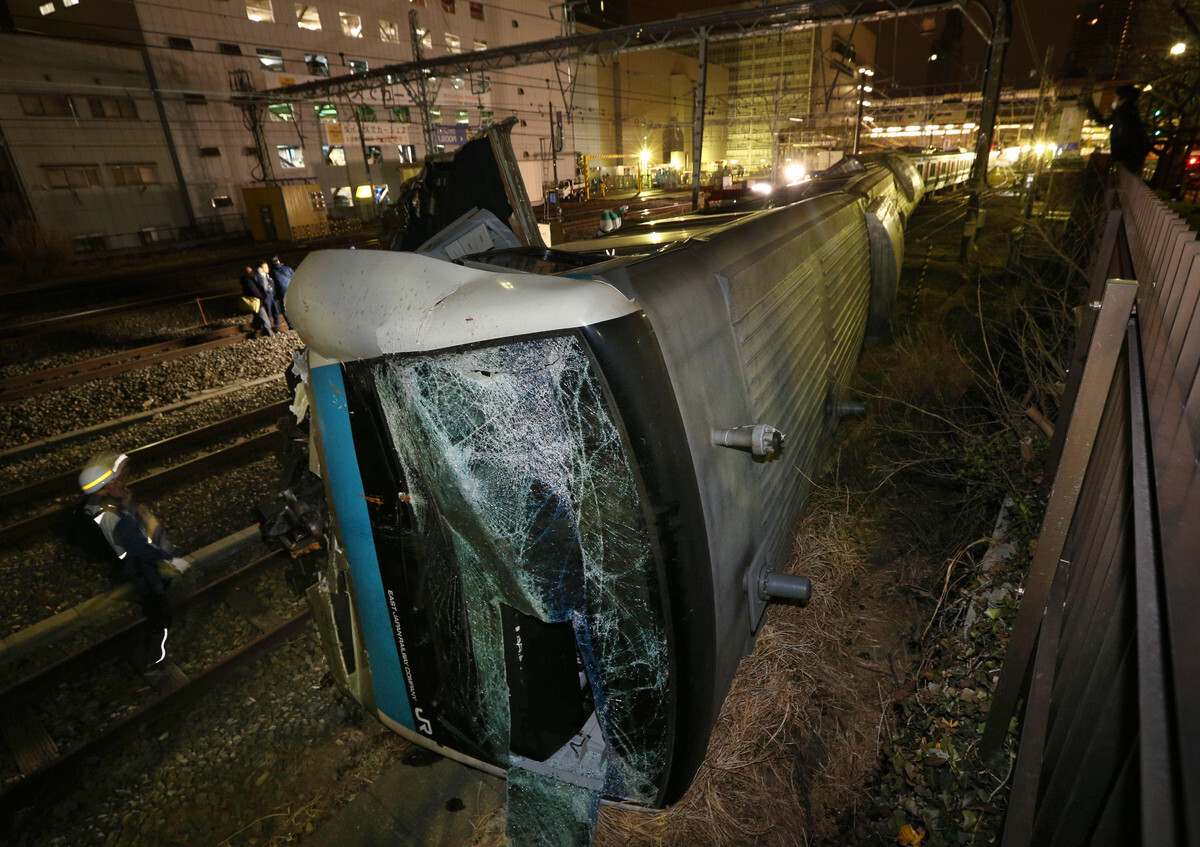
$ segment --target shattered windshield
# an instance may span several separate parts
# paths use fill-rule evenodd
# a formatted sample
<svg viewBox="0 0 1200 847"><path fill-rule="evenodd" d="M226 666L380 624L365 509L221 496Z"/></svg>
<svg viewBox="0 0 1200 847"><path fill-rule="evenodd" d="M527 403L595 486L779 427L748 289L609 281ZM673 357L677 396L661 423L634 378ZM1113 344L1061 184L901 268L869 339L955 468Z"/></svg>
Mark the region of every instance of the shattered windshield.
<svg viewBox="0 0 1200 847"><path fill-rule="evenodd" d="M396 492L379 494L371 519L385 585L395 585L412 602L396 604L397 629L414 713L430 718L429 734L441 743L532 774L521 783L524 792L561 780L596 794L653 803L668 763L670 668L658 568L629 456L592 363L577 336L571 334L426 355L396 355L345 365L352 410L383 422L373 453L360 443L360 464L386 464Z"/></svg>

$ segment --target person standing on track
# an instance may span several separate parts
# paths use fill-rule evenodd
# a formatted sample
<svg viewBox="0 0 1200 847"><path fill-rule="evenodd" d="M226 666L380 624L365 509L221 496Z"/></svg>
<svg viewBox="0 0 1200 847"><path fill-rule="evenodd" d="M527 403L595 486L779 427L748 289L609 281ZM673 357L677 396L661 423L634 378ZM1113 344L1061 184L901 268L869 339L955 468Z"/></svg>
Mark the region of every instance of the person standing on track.
<svg viewBox="0 0 1200 847"><path fill-rule="evenodd" d="M285 297L294 272L293 268L283 263L277 255L271 259L270 274L275 286L275 293L280 312L289 328L291 328L290 320L287 315Z"/></svg>
<svg viewBox="0 0 1200 847"><path fill-rule="evenodd" d="M266 296L259 282L255 271L251 266L246 266L245 271L239 281L241 287L243 298L257 299L259 303L259 308L254 314L253 324L255 328L264 330L267 335L273 334L273 328L270 322L270 315L266 308Z"/></svg>
<svg viewBox="0 0 1200 847"><path fill-rule="evenodd" d="M148 510L137 503L125 480L127 455L107 453L93 457L84 467L79 476L79 484L84 496L81 512L96 525L114 555L114 575L118 581L130 583L136 593L148 626L148 663L151 668L165 660L167 635L173 617L167 593L169 579L160 569L160 562L166 563L181 575L190 567L186 559L177 556L158 519Z"/></svg>
<svg viewBox="0 0 1200 847"><path fill-rule="evenodd" d="M269 262L263 261L258 267L255 278L264 294L262 305L266 310L269 317L269 325L272 333L280 320L279 302L276 297L275 285L271 275Z"/></svg>

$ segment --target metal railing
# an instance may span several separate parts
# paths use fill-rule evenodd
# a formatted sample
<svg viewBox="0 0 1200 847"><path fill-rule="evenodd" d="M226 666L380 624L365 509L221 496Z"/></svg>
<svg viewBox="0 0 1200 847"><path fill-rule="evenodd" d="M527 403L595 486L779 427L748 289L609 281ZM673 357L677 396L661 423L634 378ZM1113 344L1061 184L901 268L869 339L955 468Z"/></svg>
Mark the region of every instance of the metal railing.
<svg viewBox="0 0 1200 847"><path fill-rule="evenodd" d="M1136 178L1122 170L1092 272L1090 302L1082 324L1052 455L1057 459L1053 490L981 744L984 756L997 756L1020 699L1026 701L1002 844L1010 847L1029 845L1200 845L1200 594L1200 247L1195 234Z"/></svg>

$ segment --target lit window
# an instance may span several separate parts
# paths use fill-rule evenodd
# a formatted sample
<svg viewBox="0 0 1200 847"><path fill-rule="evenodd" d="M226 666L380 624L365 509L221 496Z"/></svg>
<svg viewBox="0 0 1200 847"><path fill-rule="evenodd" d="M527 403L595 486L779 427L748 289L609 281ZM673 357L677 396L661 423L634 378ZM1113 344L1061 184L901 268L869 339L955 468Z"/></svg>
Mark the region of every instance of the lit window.
<svg viewBox="0 0 1200 847"><path fill-rule="evenodd" d="M297 168L304 167L303 149L299 146L281 145L277 145L276 148L279 160L285 168Z"/></svg>
<svg viewBox="0 0 1200 847"><path fill-rule="evenodd" d="M461 39L457 36L446 32L445 37L445 44L448 51L452 53L461 53Z"/></svg>
<svg viewBox="0 0 1200 847"><path fill-rule="evenodd" d="M56 10L53 2L49 2L51 3L46 3L39 6L39 10L40 14L44 16L52 13Z"/></svg>
<svg viewBox="0 0 1200 847"><path fill-rule="evenodd" d="M282 103L278 104L271 104L267 106L272 120L277 121L290 121L294 120L292 105L287 103Z"/></svg>
<svg viewBox="0 0 1200 847"><path fill-rule="evenodd" d="M464 79L460 77L453 77L451 81L452 88L456 90L464 90L466 86L466 83Z"/></svg>
<svg viewBox="0 0 1200 847"><path fill-rule="evenodd" d="M251 20L257 22L274 22L273 8L270 0L246 0L247 17Z"/></svg>
<svg viewBox="0 0 1200 847"><path fill-rule="evenodd" d="M411 120L410 115L410 106L393 106L392 111L393 119L398 122L408 122Z"/></svg>
<svg viewBox="0 0 1200 847"><path fill-rule="evenodd" d="M130 98L89 98L88 101L91 112L93 118L116 119L138 119L138 114L135 101Z"/></svg>
<svg viewBox="0 0 1200 847"><path fill-rule="evenodd" d="M211 197L211 204L214 208L231 207L234 205L233 199L227 195Z"/></svg>
<svg viewBox="0 0 1200 847"><path fill-rule="evenodd" d="M461 125L465 125L469 124L469 118L467 110L457 110L455 114L455 123Z"/></svg>
<svg viewBox="0 0 1200 847"><path fill-rule="evenodd" d="M479 95L489 92L491 88L490 78L482 76L478 80L472 79L472 93Z"/></svg>
<svg viewBox="0 0 1200 847"><path fill-rule="evenodd" d="M62 6L65 8L77 5L81 0L62 0Z"/></svg>
<svg viewBox="0 0 1200 847"><path fill-rule="evenodd" d="M432 40L431 33L429 30L421 28L417 28L416 32L422 46L426 48L432 48Z"/></svg>
<svg viewBox="0 0 1200 847"><path fill-rule="evenodd" d="M483 51L487 49L487 42L479 40L474 41L473 49L476 51Z"/></svg>
<svg viewBox="0 0 1200 847"><path fill-rule="evenodd" d="M343 34L350 37L363 37L361 17L356 14L343 12L339 12L339 16Z"/></svg>
<svg viewBox="0 0 1200 847"><path fill-rule="evenodd" d="M360 120L373 123L376 119L376 111L374 106L370 104L356 104L354 108Z"/></svg>
<svg viewBox="0 0 1200 847"><path fill-rule="evenodd" d="M482 2L469 2L470 12L471 19L483 21L484 19L484 11Z"/></svg>
<svg viewBox="0 0 1200 847"><path fill-rule="evenodd" d="M330 73L327 57L323 55L311 54L306 54L305 59L308 73L313 76L329 77Z"/></svg>
<svg viewBox="0 0 1200 847"><path fill-rule="evenodd" d="M42 170L46 181L46 187L52 189L74 189L100 187L99 169L98 165L78 165L74 166L43 166Z"/></svg>
<svg viewBox="0 0 1200 847"><path fill-rule="evenodd" d="M344 147L341 145L328 145L322 147L325 164L331 166L345 166L346 162Z"/></svg>
<svg viewBox="0 0 1200 847"><path fill-rule="evenodd" d="M398 25L396 22L379 20L379 32L381 41L387 43L399 43L401 39Z"/></svg>
<svg viewBox="0 0 1200 847"><path fill-rule="evenodd" d="M74 115L73 103L69 97L57 95L19 95L23 113L27 115L69 117Z"/></svg>
<svg viewBox="0 0 1200 847"><path fill-rule="evenodd" d="M336 207L350 207L354 206L352 188L349 186L344 186L333 190L333 205Z"/></svg>
<svg viewBox="0 0 1200 847"><path fill-rule="evenodd" d="M295 3L295 12L297 24L299 28L311 31L321 31L321 24L318 10L313 6L303 3Z"/></svg>
<svg viewBox="0 0 1200 847"><path fill-rule="evenodd" d="M156 166L150 162L141 164L117 164L109 165L114 184L120 186L139 186L160 184Z"/></svg>
<svg viewBox="0 0 1200 847"><path fill-rule="evenodd" d="M367 73L369 69L369 63L365 60L350 59L347 63L350 70L351 75L358 75Z"/></svg>
<svg viewBox="0 0 1200 847"><path fill-rule="evenodd" d="M397 144L399 156L402 162L411 164L415 162L415 149L413 145Z"/></svg>
<svg viewBox="0 0 1200 847"><path fill-rule="evenodd" d="M431 123L440 123L441 119L441 112L440 108L431 108L428 112Z"/></svg>
<svg viewBox="0 0 1200 847"><path fill-rule="evenodd" d="M338 112L335 104L328 103L314 105L314 109L319 121L327 123L338 123Z"/></svg>
<svg viewBox="0 0 1200 847"><path fill-rule="evenodd" d="M380 146L374 146L368 145L366 148L366 159L368 164L373 165L378 164L382 162L382 150Z"/></svg>
<svg viewBox="0 0 1200 847"><path fill-rule="evenodd" d="M264 48L257 48L257 55L261 65L264 69L276 72L281 72L285 69L281 51L279 50Z"/></svg>
<svg viewBox="0 0 1200 847"><path fill-rule="evenodd" d="M492 110L481 110L481 118L480 122L482 128L488 128L494 123L494 114Z"/></svg>

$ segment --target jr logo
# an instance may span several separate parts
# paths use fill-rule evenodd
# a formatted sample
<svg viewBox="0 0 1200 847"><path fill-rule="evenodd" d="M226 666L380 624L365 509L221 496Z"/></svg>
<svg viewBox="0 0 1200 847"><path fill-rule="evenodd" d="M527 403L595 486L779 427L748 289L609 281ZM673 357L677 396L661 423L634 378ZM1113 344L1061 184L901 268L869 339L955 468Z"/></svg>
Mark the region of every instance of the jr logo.
<svg viewBox="0 0 1200 847"><path fill-rule="evenodd" d="M432 726L430 721L423 716L421 708L419 707L415 709L414 714L420 731L427 735L432 736Z"/></svg>

